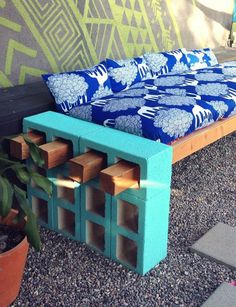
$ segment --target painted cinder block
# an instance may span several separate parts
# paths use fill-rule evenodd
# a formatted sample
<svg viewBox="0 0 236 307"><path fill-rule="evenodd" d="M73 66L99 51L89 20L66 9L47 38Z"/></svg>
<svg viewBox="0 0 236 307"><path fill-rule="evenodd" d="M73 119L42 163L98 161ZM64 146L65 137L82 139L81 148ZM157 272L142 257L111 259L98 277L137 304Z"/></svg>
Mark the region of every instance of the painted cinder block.
<svg viewBox="0 0 236 307"><path fill-rule="evenodd" d="M47 194L42 190L38 188L34 188L29 184L28 183L27 188L28 199L31 206L32 210L35 214L38 220L39 224L43 226L52 230L54 230L53 206L54 204L53 205L54 200L53 197L49 198Z"/></svg>
<svg viewBox="0 0 236 307"><path fill-rule="evenodd" d="M80 184L72 181L66 177L52 178L53 188L53 210L54 226L54 230L72 239L79 241L81 236L81 211L80 207L81 203Z"/></svg>
<svg viewBox="0 0 236 307"><path fill-rule="evenodd" d="M99 185L96 181L91 181L81 186L81 236L82 234L81 240L94 249L108 257L110 257L110 232L111 210L111 196L107 194L100 190Z"/></svg>
<svg viewBox="0 0 236 307"><path fill-rule="evenodd" d="M112 198L111 239L111 258L119 262L138 273L143 275L146 273L166 257L167 253L168 231L169 208L170 196L170 189L167 188L160 192L153 198L145 201L127 194L120 195Z"/></svg>
<svg viewBox="0 0 236 307"><path fill-rule="evenodd" d="M50 142L56 138L61 138L73 142L73 156L93 150L106 154L108 167L119 161L123 160L138 164L140 168L140 190L130 188L114 197L100 190L99 177L84 184L78 184L76 195L62 191L58 194L56 183L59 177L68 177L68 169L66 164L44 171L46 176L53 182L53 197L49 200L45 193L36 187L28 186L29 197L32 204L36 209L40 207L32 197L37 197L50 203L47 209L47 216L43 210L39 212L40 223L46 227L60 232L66 236L85 242L92 248L121 263L140 274L144 274L165 258L167 251L168 225L172 159L172 147L123 132L103 127L53 112L46 112L38 115L29 117L24 120L24 132L32 130L40 131L45 133L47 142ZM117 207L121 208L118 215Z"/></svg>
<svg viewBox="0 0 236 307"><path fill-rule="evenodd" d="M73 156L79 155L79 138L82 136L95 131L99 131L101 129L106 129L104 127L84 121L73 118L56 112L49 111L42 113L24 118L23 125L23 132L26 133L31 130L34 130L45 133L47 142L51 142L57 138L59 138L71 141L73 145Z"/></svg>
<svg viewBox="0 0 236 307"><path fill-rule="evenodd" d="M97 131L80 138L80 149L81 153L85 152L89 149L94 149L107 154L108 167L121 159L138 164L140 167L140 189L134 189L130 188L123 192L144 199L148 199L153 197L161 191L171 186L172 158L172 147L143 138L120 131L113 129L106 129L101 133Z"/></svg>

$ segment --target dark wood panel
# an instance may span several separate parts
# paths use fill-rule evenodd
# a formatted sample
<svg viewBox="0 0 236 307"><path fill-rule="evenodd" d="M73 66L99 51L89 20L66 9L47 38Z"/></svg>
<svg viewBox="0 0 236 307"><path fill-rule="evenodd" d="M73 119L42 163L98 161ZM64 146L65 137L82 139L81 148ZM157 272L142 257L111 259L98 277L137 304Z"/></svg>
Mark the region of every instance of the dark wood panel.
<svg viewBox="0 0 236 307"><path fill-rule="evenodd" d="M22 132L22 122L24 117L40 113L46 111L51 110L55 110L54 106L54 102L52 97L49 92L46 86L43 82L37 82L31 84L16 86L4 89L0 89L0 136L3 136L15 134Z"/></svg>
<svg viewBox="0 0 236 307"><path fill-rule="evenodd" d="M22 125L23 119L24 117L36 114L50 110L54 110L54 108L53 104L48 105L49 104L43 105L31 109L25 110L24 110L14 116L9 116L7 120L3 121L0 117L0 137L3 136L11 135L19 133L23 132L22 131Z"/></svg>
<svg viewBox="0 0 236 307"><path fill-rule="evenodd" d="M50 97L50 95L48 89L44 82L41 81L33 83L24 85L18 85L13 87L3 88L5 89L0 89L0 105L2 101L3 101L11 99L15 100L15 99L23 97L28 96L34 95L42 93L48 93Z"/></svg>

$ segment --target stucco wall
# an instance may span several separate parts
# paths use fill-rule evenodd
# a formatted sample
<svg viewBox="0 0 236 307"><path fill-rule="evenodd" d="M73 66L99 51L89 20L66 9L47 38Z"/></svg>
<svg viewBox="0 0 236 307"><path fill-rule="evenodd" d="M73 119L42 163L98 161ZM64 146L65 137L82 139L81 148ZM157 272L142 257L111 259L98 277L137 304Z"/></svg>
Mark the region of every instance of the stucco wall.
<svg viewBox="0 0 236 307"><path fill-rule="evenodd" d="M64 71L88 67L107 57L116 58L124 58L142 54L147 51L168 50L180 47L197 48L209 46L214 47L226 44L231 26L234 0L102 0L0 0L0 87L4 87L36 81L42 73Z"/></svg>

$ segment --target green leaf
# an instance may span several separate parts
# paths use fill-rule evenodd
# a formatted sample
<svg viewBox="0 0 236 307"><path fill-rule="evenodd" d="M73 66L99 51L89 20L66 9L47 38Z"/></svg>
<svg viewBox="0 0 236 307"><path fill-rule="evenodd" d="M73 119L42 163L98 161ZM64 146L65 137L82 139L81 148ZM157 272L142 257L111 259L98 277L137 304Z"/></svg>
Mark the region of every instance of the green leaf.
<svg viewBox="0 0 236 307"><path fill-rule="evenodd" d="M35 172L31 172L31 177L35 184L42 188L49 196L50 198L52 194L52 185L51 181L47 178Z"/></svg>
<svg viewBox="0 0 236 307"><path fill-rule="evenodd" d="M12 161L6 158L7 157L3 154L0 154L0 166L1 170L2 168L10 166L16 164L17 162Z"/></svg>
<svg viewBox="0 0 236 307"><path fill-rule="evenodd" d="M24 230L27 236L29 243L37 250L41 249L40 248L40 237L37 222L37 220L29 205L29 203L26 197L26 193L21 189L14 185L15 195L21 208L24 213L26 217L26 221L25 225Z"/></svg>
<svg viewBox="0 0 236 307"><path fill-rule="evenodd" d="M39 146L32 142L32 141L28 136L24 135L23 136L23 137L25 141L29 147L30 155L32 159L37 165L42 167L44 165L44 161L41 155L40 151Z"/></svg>
<svg viewBox="0 0 236 307"><path fill-rule="evenodd" d="M19 168L15 169L15 172L17 177L22 183L27 184L30 182L30 176L29 172L25 169L25 167L23 168Z"/></svg>
<svg viewBox="0 0 236 307"><path fill-rule="evenodd" d="M6 217L9 212L11 208L12 204L13 196L13 189L11 185L7 179L1 176L0 177L0 216Z"/></svg>

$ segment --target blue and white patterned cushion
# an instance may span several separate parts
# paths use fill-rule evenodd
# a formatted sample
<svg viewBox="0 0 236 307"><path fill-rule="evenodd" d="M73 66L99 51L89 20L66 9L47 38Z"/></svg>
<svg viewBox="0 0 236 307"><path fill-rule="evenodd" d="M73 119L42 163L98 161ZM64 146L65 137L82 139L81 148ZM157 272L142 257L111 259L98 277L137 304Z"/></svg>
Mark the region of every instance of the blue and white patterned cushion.
<svg viewBox="0 0 236 307"><path fill-rule="evenodd" d="M78 70L74 71L55 74L46 74L42 75L43 80L44 80L48 87L55 100L58 111L64 113L66 113L75 106L86 103L107 96L114 94L112 92L105 60L99 64L89 69L85 70Z"/></svg>
<svg viewBox="0 0 236 307"><path fill-rule="evenodd" d="M189 68L192 70L194 70L204 68L211 66L217 65L218 63L218 61L213 51L209 48L205 48L203 49L191 50L186 52L186 56L188 61Z"/></svg>
<svg viewBox="0 0 236 307"><path fill-rule="evenodd" d="M132 85L136 83L147 79L151 77L149 68L144 58L145 57L135 57L137 58L122 60L116 60L108 59L106 60L108 72L110 78L111 86L113 92L119 92L128 89Z"/></svg>
<svg viewBox="0 0 236 307"><path fill-rule="evenodd" d="M186 56L185 53L186 49L180 49L176 50L167 52L149 53L144 54L144 57L152 73L153 78L154 78L160 75L172 72L174 73L178 73L186 71L189 69Z"/></svg>
<svg viewBox="0 0 236 307"><path fill-rule="evenodd" d="M196 130L207 126L221 118L226 118L236 114L236 65L218 65L210 68L206 68L195 71L191 71L169 75L162 75L155 79L151 79L137 83L124 92L117 93L112 96L94 101L89 104L76 107L69 111L69 115L98 124L121 130L157 141L168 144L180 137L187 135Z"/></svg>

